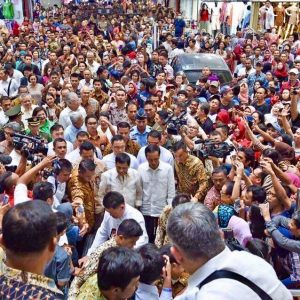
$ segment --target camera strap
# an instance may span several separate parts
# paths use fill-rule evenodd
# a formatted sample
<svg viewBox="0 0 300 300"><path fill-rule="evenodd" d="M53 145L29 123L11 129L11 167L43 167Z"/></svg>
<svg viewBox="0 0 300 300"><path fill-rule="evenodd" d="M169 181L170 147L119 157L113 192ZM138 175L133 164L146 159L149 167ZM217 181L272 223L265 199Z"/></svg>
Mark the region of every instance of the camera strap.
<svg viewBox="0 0 300 300"><path fill-rule="evenodd" d="M263 290L253 282L248 279L245 277L237 273L231 271L225 270L217 270L211 274L205 279L197 286L200 289L205 285L212 281L223 278L235 280L240 282L248 287L260 297L260 299L265 300L272 300L272 298Z"/></svg>

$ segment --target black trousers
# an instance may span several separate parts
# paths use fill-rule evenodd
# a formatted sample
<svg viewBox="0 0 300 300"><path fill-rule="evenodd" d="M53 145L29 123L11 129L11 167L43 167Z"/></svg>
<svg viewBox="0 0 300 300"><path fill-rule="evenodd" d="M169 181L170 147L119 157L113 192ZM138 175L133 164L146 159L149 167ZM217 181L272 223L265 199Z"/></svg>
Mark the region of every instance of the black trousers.
<svg viewBox="0 0 300 300"><path fill-rule="evenodd" d="M158 222L159 218L157 217L148 216L144 216L145 221L145 225L147 233L149 238L149 242L152 243L154 243L156 234L157 226L158 226Z"/></svg>

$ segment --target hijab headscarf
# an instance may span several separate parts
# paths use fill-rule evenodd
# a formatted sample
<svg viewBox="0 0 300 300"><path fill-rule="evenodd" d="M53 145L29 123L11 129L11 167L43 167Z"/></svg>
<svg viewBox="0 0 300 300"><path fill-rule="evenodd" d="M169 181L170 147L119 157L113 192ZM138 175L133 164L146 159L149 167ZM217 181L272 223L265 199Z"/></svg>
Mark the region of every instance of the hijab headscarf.
<svg viewBox="0 0 300 300"><path fill-rule="evenodd" d="M242 85L240 86L245 86L246 89L244 91L240 90L240 92L238 96L239 100L240 100L241 104L248 104L249 102L249 93L248 84L245 82L244 82L240 84Z"/></svg>

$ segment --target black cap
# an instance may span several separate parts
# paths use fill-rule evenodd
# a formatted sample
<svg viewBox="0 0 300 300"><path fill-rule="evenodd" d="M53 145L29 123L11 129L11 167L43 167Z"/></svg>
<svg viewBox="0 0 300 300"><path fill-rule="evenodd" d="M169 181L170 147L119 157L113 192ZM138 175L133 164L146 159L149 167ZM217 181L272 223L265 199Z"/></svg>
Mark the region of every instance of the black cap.
<svg viewBox="0 0 300 300"><path fill-rule="evenodd" d="M28 125L35 126L41 125L40 124L40 119L37 117L32 117L27 119L28 123Z"/></svg>

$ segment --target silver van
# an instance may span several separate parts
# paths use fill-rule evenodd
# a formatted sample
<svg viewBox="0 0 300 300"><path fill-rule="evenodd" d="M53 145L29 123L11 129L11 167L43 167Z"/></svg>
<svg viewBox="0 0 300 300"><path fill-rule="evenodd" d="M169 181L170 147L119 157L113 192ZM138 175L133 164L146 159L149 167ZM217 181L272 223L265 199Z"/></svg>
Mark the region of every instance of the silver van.
<svg viewBox="0 0 300 300"><path fill-rule="evenodd" d="M187 53L176 56L171 63L174 70L174 74L182 70L186 75L190 83L195 84L199 78L201 74L202 69L205 67L209 67L214 74L218 75L221 85L232 83L231 82L233 78L231 71L222 57L216 54L204 53L200 53L190 54Z"/></svg>

